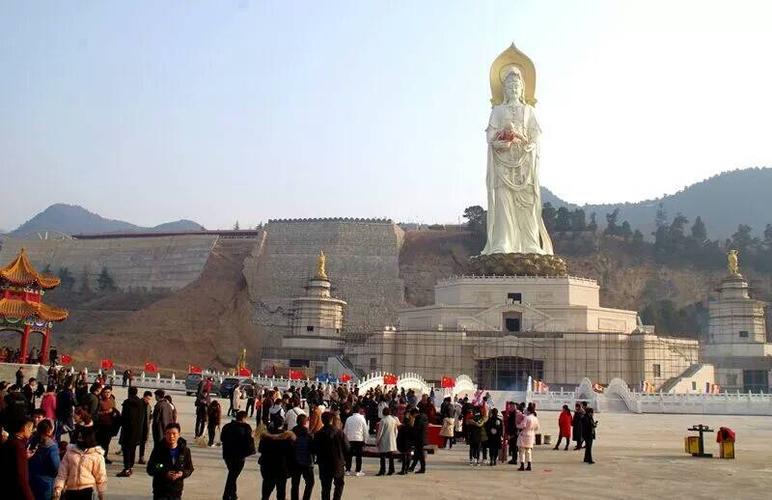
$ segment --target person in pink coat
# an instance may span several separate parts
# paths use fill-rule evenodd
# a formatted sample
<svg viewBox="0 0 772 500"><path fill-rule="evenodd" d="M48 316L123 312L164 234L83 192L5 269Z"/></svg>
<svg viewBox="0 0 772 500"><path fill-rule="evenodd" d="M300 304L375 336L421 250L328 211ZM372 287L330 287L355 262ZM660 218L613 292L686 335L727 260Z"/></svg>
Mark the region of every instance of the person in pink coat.
<svg viewBox="0 0 772 500"><path fill-rule="evenodd" d="M527 409L526 414L517 426L520 431L518 435L517 443L518 447L518 452L520 464L519 471L532 471L532 450L535 443L535 436L540 427L536 412L534 403L529 403Z"/></svg>
<svg viewBox="0 0 772 500"><path fill-rule="evenodd" d="M558 450L562 439L566 438L566 444L564 450L567 450L570 443L572 430L572 415L568 406L564 404L558 420L559 428L559 438L553 450Z"/></svg>
<svg viewBox="0 0 772 500"><path fill-rule="evenodd" d="M40 409L45 412L45 418L50 420L52 423L56 423L56 409L57 405L55 388L53 385L49 385L46 390L41 399L40 405Z"/></svg>

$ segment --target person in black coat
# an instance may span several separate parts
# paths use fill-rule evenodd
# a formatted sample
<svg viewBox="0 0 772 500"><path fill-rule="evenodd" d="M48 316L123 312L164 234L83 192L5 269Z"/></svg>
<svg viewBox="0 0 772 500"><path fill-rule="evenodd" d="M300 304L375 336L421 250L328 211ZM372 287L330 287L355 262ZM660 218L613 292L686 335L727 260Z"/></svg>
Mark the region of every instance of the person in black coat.
<svg viewBox="0 0 772 500"><path fill-rule="evenodd" d="M73 389L73 383L69 379L62 390L57 393L56 398L56 441L59 442L62 435L66 433L70 433L74 428L74 413L77 403Z"/></svg>
<svg viewBox="0 0 772 500"><path fill-rule="evenodd" d="M289 475L289 467L292 451L290 439L286 438L282 432L284 423L282 416L275 415L271 418L268 428L269 434L261 436L258 450L260 454L259 462L262 479L262 500L269 500L275 488L277 499L284 499L286 494L286 482Z"/></svg>
<svg viewBox="0 0 772 500"><path fill-rule="evenodd" d="M297 418L297 425L291 430L295 437L292 446L293 452L291 470L291 500L298 500L300 483L301 477L305 483L303 496L303 500L310 500L314 485L313 456L314 452L313 437L308 430L306 426L307 422L307 416L301 413Z"/></svg>
<svg viewBox="0 0 772 500"><path fill-rule="evenodd" d="M412 429L413 431L414 453L414 457L409 469L411 472L415 469L416 465L420 463L420 469L415 473L419 474L424 473L426 468L424 447L426 440L426 432L428 425L428 419L426 415L413 408L410 412L414 420Z"/></svg>
<svg viewBox="0 0 772 500"><path fill-rule="evenodd" d="M314 449L317 455L317 463L319 467L319 474L321 485L321 500L330 500L330 493L334 483L333 500L340 500L343 494L345 466L345 458L349 452L349 443L341 430L332 426L333 415L329 412L324 412L321 417L323 428L314 435Z"/></svg>
<svg viewBox="0 0 772 500"><path fill-rule="evenodd" d="M484 425L485 432L488 438L487 445L489 449L489 466L496 466L499 452L501 448L503 431L503 422L499 417L497 408L490 409L490 416Z"/></svg>
<svg viewBox="0 0 772 500"><path fill-rule="evenodd" d="M582 428L582 436L585 443L585 449L584 462L590 464L594 464L592 453L592 448L595 437L595 430L597 423L594 419L594 410L590 407L586 407Z"/></svg>
<svg viewBox="0 0 772 500"><path fill-rule="evenodd" d="M239 411L236 416L235 420L225 425L221 430L222 453L228 472L223 495L223 500L237 500L237 480L244 467L246 457L256 453L254 440L251 426L245 422L247 415L247 411Z"/></svg>
<svg viewBox="0 0 772 500"><path fill-rule="evenodd" d="M180 426L176 423L170 423L166 427L163 439L155 444L147 464L147 473L153 477L152 486L154 500L164 500L181 498L184 486L184 479L190 476L194 470L190 451L184 439L180 437Z"/></svg>
<svg viewBox="0 0 772 500"><path fill-rule="evenodd" d="M131 476L136 457L136 450L141 441L143 433L143 427L146 416L145 402L138 397L138 390L136 386L130 386L128 390L128 398L122 403L121 420L121 427L119 443L121 447L124 465L123 469L118 475L118 477L127 477Z"/></svg>
<svg viewBox="0 0 772 500"><path fill-rule="evenodd" d="M575 407L575 411L572 420L572 435L573 439L576 443L574 450L578 450L582 448L583 440L583 422L585 415L584 409L580 403L576 403Z"/></svg>

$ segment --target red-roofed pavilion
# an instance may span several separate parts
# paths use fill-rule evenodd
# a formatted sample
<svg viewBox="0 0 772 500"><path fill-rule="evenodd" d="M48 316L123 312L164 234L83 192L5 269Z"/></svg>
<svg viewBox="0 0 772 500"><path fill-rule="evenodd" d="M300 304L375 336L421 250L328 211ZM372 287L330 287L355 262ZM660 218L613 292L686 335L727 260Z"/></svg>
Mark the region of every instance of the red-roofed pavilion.
<svg viewBox="0 0 772 500"><path fill-rule="evenodd" d="M23 248L16 258L7 266L0 268L0 331L5 330L17 331L22 334L19 362L26 363L29 351L29 339L31 333L40 333L43 337L40 356L40 364L46 364L48 360L53 323L65 320L68 316L68 311L42 302L42 298L46 291L54 288L60 284L59 278L43 275L37 272L30 262L25 250Z"/></svg>

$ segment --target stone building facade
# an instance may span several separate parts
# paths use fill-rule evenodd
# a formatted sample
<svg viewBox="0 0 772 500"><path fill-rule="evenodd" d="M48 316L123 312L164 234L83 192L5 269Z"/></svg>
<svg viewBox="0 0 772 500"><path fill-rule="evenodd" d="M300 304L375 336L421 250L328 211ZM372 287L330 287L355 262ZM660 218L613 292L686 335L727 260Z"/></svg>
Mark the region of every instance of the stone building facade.
<svg viewBox="0 0 772 500"><path fill-rule="evenodd" d="M767 342L766 329L766 303L751 298L749 284L741 274L733 273L722 280L717 290L719 296L709 304L709 318L708 331L701 344L701 360L714 365L718 384L725 390L760 391L767 393L772 383L772 343Z"/></svg>
<svg viewBox="0 0 772 500"><path fill-rule="evenodd" d="M267 350L280 346L282 337L291 333L293 298L298 297L312 275L320 249L327 257L327 272L334 277L333 295L347 303L344 319L344 329L375 330L396 321L398 310L404 307L404 283L399 275L399 257L404 232L390 220L374 219L338 219L303 219L271 220L264 226L265 236L255 248L252 257L245 261L244 273L249 287L250 297L255 306L254 320L262 335Z"/></svg>
<svg viewBox="0 0 772 500"><path fill-rule="evenodd" d="M599 383L606 383L618 376L632 384L645 382L660 386L698 362L698 344L695 340L660 337L649 327L639 324L636 312L600 307L599 288L594 280L572 277L507 276L503 277L462 276L440 281L435 288L436 303L430 306L402 310L397 325L374 334L364 334L346 344L346 356L358 368L365 371L419 372L428 380L438 381L445 375L466 373L484 387L502 390L522 390L529 376L553 385L574 386L585 376Z"/></svg>

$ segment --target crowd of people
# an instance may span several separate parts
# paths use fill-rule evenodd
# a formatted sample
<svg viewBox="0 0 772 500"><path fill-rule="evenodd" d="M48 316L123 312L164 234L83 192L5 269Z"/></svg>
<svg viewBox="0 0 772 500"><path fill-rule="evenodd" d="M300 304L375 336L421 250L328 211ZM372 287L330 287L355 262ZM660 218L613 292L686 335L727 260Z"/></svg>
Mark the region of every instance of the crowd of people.
<svg viewBox="0 0 772 500"><path fill-rule="evenodd" d="M432 423L441 426L439 433L448 449L462 441L468 446L471 466L508 464L519 465L518 471L533 471L533 449L542 427L534 404L508 402L502 412L493 406L490 396L479 391L472 397L435 399L434 391L420 396L411 390L377 387L361 393L356 386L306 383L283 390L243 382L232 391L225 413L234 419L221 427L224 409L211 378L203 379L196 390L194 438L196 446L220 447L227 471L222 499L236 500L238 479L249 456L257 454L262 483L262 498L285 498L288 480L291 499L310 499L315 486L314 470L317 466L322 500L341 499L346 476L364 477L363 457L378 457L380 466L375 476L426 474L427 431ZM128 396L119 406L108 380L103 375L89 383L85 372L50 368L45 385L24 376L20 367L14 384L0 382L0 424L4 433L0 447L0 484L13 486L10 498L33 499L105 497L110 447L116 437L123 466L116 476L129 479L138 464L152 477L153 499L181 499L185 480L194 472L190 446L182 436L173 398L162 390L139 392L128 375ZM574 440L574 450L585 449L585 462L593 464L592 451L596 425L593 409L578 402L573 415L566 405L558 418L559 437L554 449L558 450L565 438L565 451ZM146 456L152 438L152 451Z"/></svg>
<svg viewBox="0 0 772 500"><path fill-rule="evenodd" d="M0 448L0 483L7 488L8 498L25 500L78 499L105 498L108 465L112 463L108 454L112 440L120 434L118 441L124 466L117 476L130 478L136 464L146 465L147 473L153 477L153 497L161 500L181 497L183 481L193 470L190 453L180 433L176 412L170 396L162 390L145 391L141 398L137 387L128 387L128 396L119 407L111 387L104 376L89 384L86 372L75 373L73 369L58 369L53 364L48 371L46 385L33 378L25 380L22 368L17 371L15 383L0 382L0 426L2 433ZM151 436L153 440L152 451L146 463L146 445Z"/></svg>

